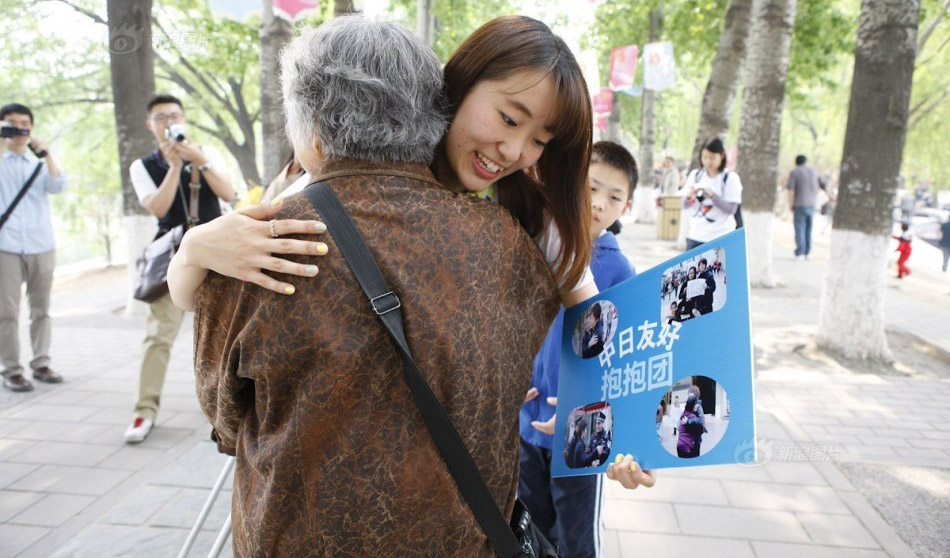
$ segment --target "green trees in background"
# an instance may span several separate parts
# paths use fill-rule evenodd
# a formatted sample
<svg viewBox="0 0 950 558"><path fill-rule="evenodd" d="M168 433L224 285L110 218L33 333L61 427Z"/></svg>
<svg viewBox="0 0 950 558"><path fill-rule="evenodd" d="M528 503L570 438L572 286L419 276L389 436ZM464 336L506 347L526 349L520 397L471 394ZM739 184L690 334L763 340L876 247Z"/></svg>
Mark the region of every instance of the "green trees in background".
<svg viewBox="0 0 950 558"><path fill-rule="evenodd" d="M147 49L153 58L155 89L180 95L184 99L195 138L229 153L246 184L265 184L279 168L289 148L283 134L275 68L276 52L289 36L290 25L256 17L240 22L212 16L204 0L162 0L151 6L151 25L123 22L110 30L108 7L145 6L148 2L85 0L40 0L30 3L6 2L0 5L0 44L5 54L0 80L7 101L25 102L37 111L37 135L54 141L74 184L73 193L55 200L58 214L71 221L70 230L95 229L93 214L109 204L93 203L93 198L125 195L113 205L128 214L140 209L124 175L130 159L151 148L151 136L144 136L143 91L149 88ZM675 87L656 94L654 112L642 96L617 94L616 127L639 148L655 154L672 152L695 165L693 154L698 139L725 132L727 144L737 144L740 113L732 109L743 82L740 70L742 36L750 31L748 12L752 0L609 0L596 6L595 23L585 32L584 45L597 51L602 79L606 79L611 47L650 42L650 14L662 8L662 26L654 25L656 39L673 41L678 75ZM798 0L786 81L778 172L782 177L797 152L807 153L820 170L833 174L841 160L860 0ZM950 167L944 162L943 131L949 123L950 57L946 56L950 33L946 20L950 0L921 0L921 18L902 169L908 181L929 177L938 189L950 184ZM491 17L518 12L519 0L392 0L389 14L415 28L418 6L431 7L433 48L444 61L464 37ZM109 41L141 41L132 60L143 73L109 72L123 67ZM314 24L354 8L350 0L322 2L321 13L305 22ZM47 25L49 15L70 11L87 25L68 28ZM653 146L641 141L654 121ZM571 22L551 19L550 24L567 26ZM644 167L649 160L642 152L639 158Z"/></svg>

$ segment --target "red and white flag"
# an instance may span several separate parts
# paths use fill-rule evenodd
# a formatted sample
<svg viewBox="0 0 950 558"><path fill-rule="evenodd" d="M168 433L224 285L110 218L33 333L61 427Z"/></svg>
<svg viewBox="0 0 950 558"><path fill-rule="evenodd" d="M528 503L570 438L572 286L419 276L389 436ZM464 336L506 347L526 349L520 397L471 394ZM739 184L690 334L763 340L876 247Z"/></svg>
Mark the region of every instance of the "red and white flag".
<svg viewBox="0 0 950 558"><path fill-rule="evenodd" d="M609 87L614 90L622 90L632 88L634 81L634 77L636 73L639 50L636 45L621 47L615 47L612 51L610 68Z"/></svg>
<svg viewBox="0 0 950 558"><path fill-rule="evenodd" d="M315 12L319 9L319 0L273 0L272 5L275 16L280 17L289 21L293 22L302 17Z"/></svg>
<svg viewBox="0 0 950 558"><path fill-rule="evenodd" d="M604 87L593 99L592 103L593 105L593 112L598 115L605 114L609 114L612 112L613 104L613 91Z"/></svg>

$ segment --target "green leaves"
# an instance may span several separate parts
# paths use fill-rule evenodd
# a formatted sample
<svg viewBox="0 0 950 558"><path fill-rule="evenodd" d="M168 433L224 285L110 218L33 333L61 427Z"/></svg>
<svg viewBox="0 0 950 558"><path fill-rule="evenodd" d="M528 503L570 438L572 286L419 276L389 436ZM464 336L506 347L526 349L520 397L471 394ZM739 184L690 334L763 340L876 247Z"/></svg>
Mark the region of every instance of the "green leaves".
<svg viewBox="0 0 950 558"><path fill-rule="evenodd" d="M434 41L433 48L440 60L444 62L464 39L473 31L484 23L501 15L517 13L516 4L511 0L482 0L478 2L470 0L436 0L433 6L435 18ZM394 16L405 22L410 28L415 29L416 7L416 0L393 0L390 5Z"/></svg>

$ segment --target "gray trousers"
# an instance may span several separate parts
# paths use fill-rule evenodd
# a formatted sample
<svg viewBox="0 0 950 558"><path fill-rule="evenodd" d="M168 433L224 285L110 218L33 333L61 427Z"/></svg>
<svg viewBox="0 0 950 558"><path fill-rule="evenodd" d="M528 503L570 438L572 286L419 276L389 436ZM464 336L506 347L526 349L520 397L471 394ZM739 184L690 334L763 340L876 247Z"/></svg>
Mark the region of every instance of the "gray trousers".
<svg viewBox="0 0 950 558"><path fill-rule="evenodd" d="M21 286L25 281L30 312L30 333L34 357L29 366L34 370L50 365L49 353L51 336L51 324L49 314L50 295L55 265L55 250L44 253L24 255L0 252L0 357L3 367L2 376L6 377L22 373L24 369L20 364L20 352L18 323L21 293Z"/></svg>

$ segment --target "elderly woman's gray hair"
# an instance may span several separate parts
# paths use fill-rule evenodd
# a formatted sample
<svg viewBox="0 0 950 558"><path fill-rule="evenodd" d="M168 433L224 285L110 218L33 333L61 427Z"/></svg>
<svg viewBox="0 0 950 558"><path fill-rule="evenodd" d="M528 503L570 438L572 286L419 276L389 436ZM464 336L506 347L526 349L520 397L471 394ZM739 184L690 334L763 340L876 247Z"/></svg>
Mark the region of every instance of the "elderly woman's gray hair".
<svg viewBox="0 0 950 558"><path fill-rule="evenodd" d="M374 162L395 161L429 163L446 127L442 103L442 71L435 54L408 30L395 23L375 22L360 16L346 16L332 19L316 28L306 29L286 47L281 56L281 76L288 134L293 142L310 145L315 137L319 139L324 156L329 159L350 158Z"/></svg>

